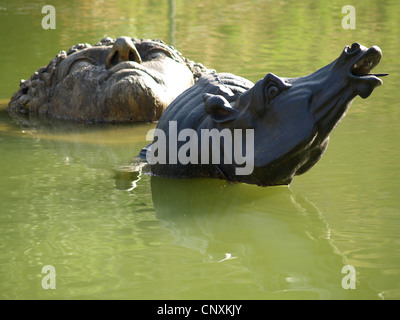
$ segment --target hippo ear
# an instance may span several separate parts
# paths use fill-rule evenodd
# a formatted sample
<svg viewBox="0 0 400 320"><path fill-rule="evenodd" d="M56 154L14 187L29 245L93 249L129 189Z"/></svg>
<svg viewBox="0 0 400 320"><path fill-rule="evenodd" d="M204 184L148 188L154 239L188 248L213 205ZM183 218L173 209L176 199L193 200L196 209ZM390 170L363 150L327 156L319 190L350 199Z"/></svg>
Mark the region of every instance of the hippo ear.
<svg viewBox="0 0 400 320"><path fill-rule="evenodd" d="M238 110L232 108L228 101L224 97L220 95L216 95L205 93L203 97L205 112L210 115L213 120L218 123L223 123L235 120L238 114Z"/></svg>

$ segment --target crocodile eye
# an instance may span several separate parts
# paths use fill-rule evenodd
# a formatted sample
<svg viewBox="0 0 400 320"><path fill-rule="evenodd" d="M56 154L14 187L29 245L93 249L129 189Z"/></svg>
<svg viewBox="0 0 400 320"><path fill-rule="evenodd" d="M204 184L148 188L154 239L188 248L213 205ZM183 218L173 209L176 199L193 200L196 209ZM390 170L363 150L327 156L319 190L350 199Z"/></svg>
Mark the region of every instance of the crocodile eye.
<svg viewBox="0 0 400 320"><path fill-rule="evenodd" d="M271 100L276 97L279 93L280 92L279 88L273 85L269 87L267 91L268 98Z"/></svg>

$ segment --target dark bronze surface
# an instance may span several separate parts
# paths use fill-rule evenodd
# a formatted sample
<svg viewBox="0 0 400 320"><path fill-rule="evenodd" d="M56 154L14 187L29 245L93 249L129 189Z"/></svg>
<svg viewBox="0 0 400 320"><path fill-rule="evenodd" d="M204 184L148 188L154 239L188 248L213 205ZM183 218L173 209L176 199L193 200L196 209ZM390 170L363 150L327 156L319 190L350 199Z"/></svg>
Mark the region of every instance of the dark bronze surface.
<svg viewBox="0 0 400 320"><path fill-rule="evenodd" d="M175 99L160 118L157 128L164 131L168 140L170 121L176 121L178 132L186 128L194 129L200 138L202 129L254 129L254 171L248 175L235 175L235 168L240 167L236 162L231 163L209 164L184 164L159 163L151 165L152 173L160 176L183 177L201 177L220 178L236 182L242 182L264 186L289 184L296 175L303 174L316 164L326 150L331 132L345 115L352 101L358 95L366 99L377 86L381 85L382 81L379 77L387 74L371 74L370 72L379 62L382 56L381 50L376 45L369 49L355 42L351 47L346 46L340 56L330 64L307 76L296 78L282 78L270 73L254 84L243 78L230 74L211 74L203 76L198 82ZM150 145L143 149L139 156L143 161L147 152L152 149ZM178 149L186 142L178 141Z"/></svg>

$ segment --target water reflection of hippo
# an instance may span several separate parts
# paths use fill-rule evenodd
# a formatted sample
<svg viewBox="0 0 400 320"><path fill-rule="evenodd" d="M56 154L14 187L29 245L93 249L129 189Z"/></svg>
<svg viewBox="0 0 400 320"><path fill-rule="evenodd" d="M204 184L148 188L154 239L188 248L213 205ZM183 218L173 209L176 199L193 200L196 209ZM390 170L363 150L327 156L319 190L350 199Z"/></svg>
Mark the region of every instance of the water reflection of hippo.
<svg viewBox="0 0 400 320"><path fill-rule="evenodd" d="M198 140L198 157L184 166L178 160L176 164L169 161L169 150L166 151L166 163L152 163L151 170L153 174L161 176L222 178L230 181L250 183L264 186L289 184L295 175L303 174L315 165L327 148L330 133L345 115L352 101L358 95L366 99L382 81L379 77L387 74L371 74L370 72L379 62L382 56L381 50L376 45L370 48L354 43L351 47L346 46L338 59L310 75L297 78L281 78L269 72L263 79L254 84L247 80L231 74L212 74L204 76L193 86L176 98L161 116L157 128L165 133L167 142L171 140L170 128L173 122L178 133L187 128L194 129ZM226 158L233 163L224 160L224 144L222 140L219 151L220 163L212 163L212 147L206 150L209 155L207 161L202 161L201 132L214 129L220 130L253 129L254 139L254 169L251 174L239 175L234 171L242 165L233 156ZM148 156L155 153L157 138L152 144L142 150L139 157L143 160L149 160ZM178 151L187 141L176 141ZM242 154L246 153L245 147L241 147ZM243 146L246 138L243 130Z"/></svg>
<svg viewBox="0 0 400 320"><path fill-rule="evenodd" d="M342 268L348 264L354 265L357 271L362 270L362 266L357 264L356 260L349 261L334 241L334 232L331 228L324 213L304 196L286 186L265 189L245 184L232 184L218 179L172 179L145 174L143 165L120 168L114 177L117 188L127 186L135 200L132 204L132 211L137 212L137 206L150 201L139 198L149 195L148 185L151 185L151 197L157 219L162 223L162 228L169 231L173 239L168 238L164 244L168 248L173 247L174 254L166 259L163 245L150 262L152 267L160 266L160 274L165 275L165 270L175 270L168 273L168 279L163 277L163 286L169 288L168 284L173 284L173 294L179 299L187 295L188 282L197 284L190 287L190 295L201 299L209 297L210 292L227 299L242 299L244 295L249 299L356 299L361 296L371 299L379 299L374 281L357 272L356 285L357 290L344 290L342 286L343 277ZM151 247L154 239L151 235L143 233L142 241ZM157 234L164 234L157 229Z"/></svg>
<svg viewBox="0 0 400 320"><path fill-rule="evenodd" d="M341 272L344 265L351 263L330 238L332 230L318 207L303 196L287 187L279 187L266 190L243 184L230 184L223 181L207 179L171 179L151 176L151 193L157 219L163 222L163 227L171 232L175 244L189 249L188 255L193 254L206 270L212 270L212 276L208 272L206 280L194 294L205 299L210 290L215 293L229 283L230 292L222 291L226 298L241 299L244 293L248 299L284 299L288 298L311 299L353 299L362 296L372 299L378 299L378 292L372 288L371 280L359 275L357 279L357 290L344 290L341 284L344 276ZM185 279L195 279L201 276L200 270L186 267L182 273L178 283L185 283ZM178 263L162 256L162 263ZM145 188L147 183L138 183L138 188Z"/></svg>
<svg viewBox="0 0 400 320"><path fill-rule="evenodd" d="M32 117L36 115L59 119L80 120L94 122L133 122L158 120L164 110L172 100L189 87L207 70L204 66L184 58L178 51L159 40L140 40L133 38L121 37L115 40L106 38L93 46L86 44L81 44L71 47L68 53L62 51L45 67L40 68L28 81L22 80L19 89L10 100L8 110L12 116L19 113L28 114Z"/></svg>

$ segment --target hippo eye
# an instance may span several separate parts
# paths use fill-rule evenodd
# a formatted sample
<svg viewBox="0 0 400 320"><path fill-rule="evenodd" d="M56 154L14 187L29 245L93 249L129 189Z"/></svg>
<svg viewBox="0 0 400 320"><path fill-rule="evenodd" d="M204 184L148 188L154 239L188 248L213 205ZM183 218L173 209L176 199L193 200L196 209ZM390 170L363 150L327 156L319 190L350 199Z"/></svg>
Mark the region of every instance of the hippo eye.
<svg viewBox="0 0 400 320"><path fill-rule="evenodd" d="M273 85L269 86L269 87L267 91L268 98L271 100L276 97L279 93L280 92L279 88Z"/></svg>

